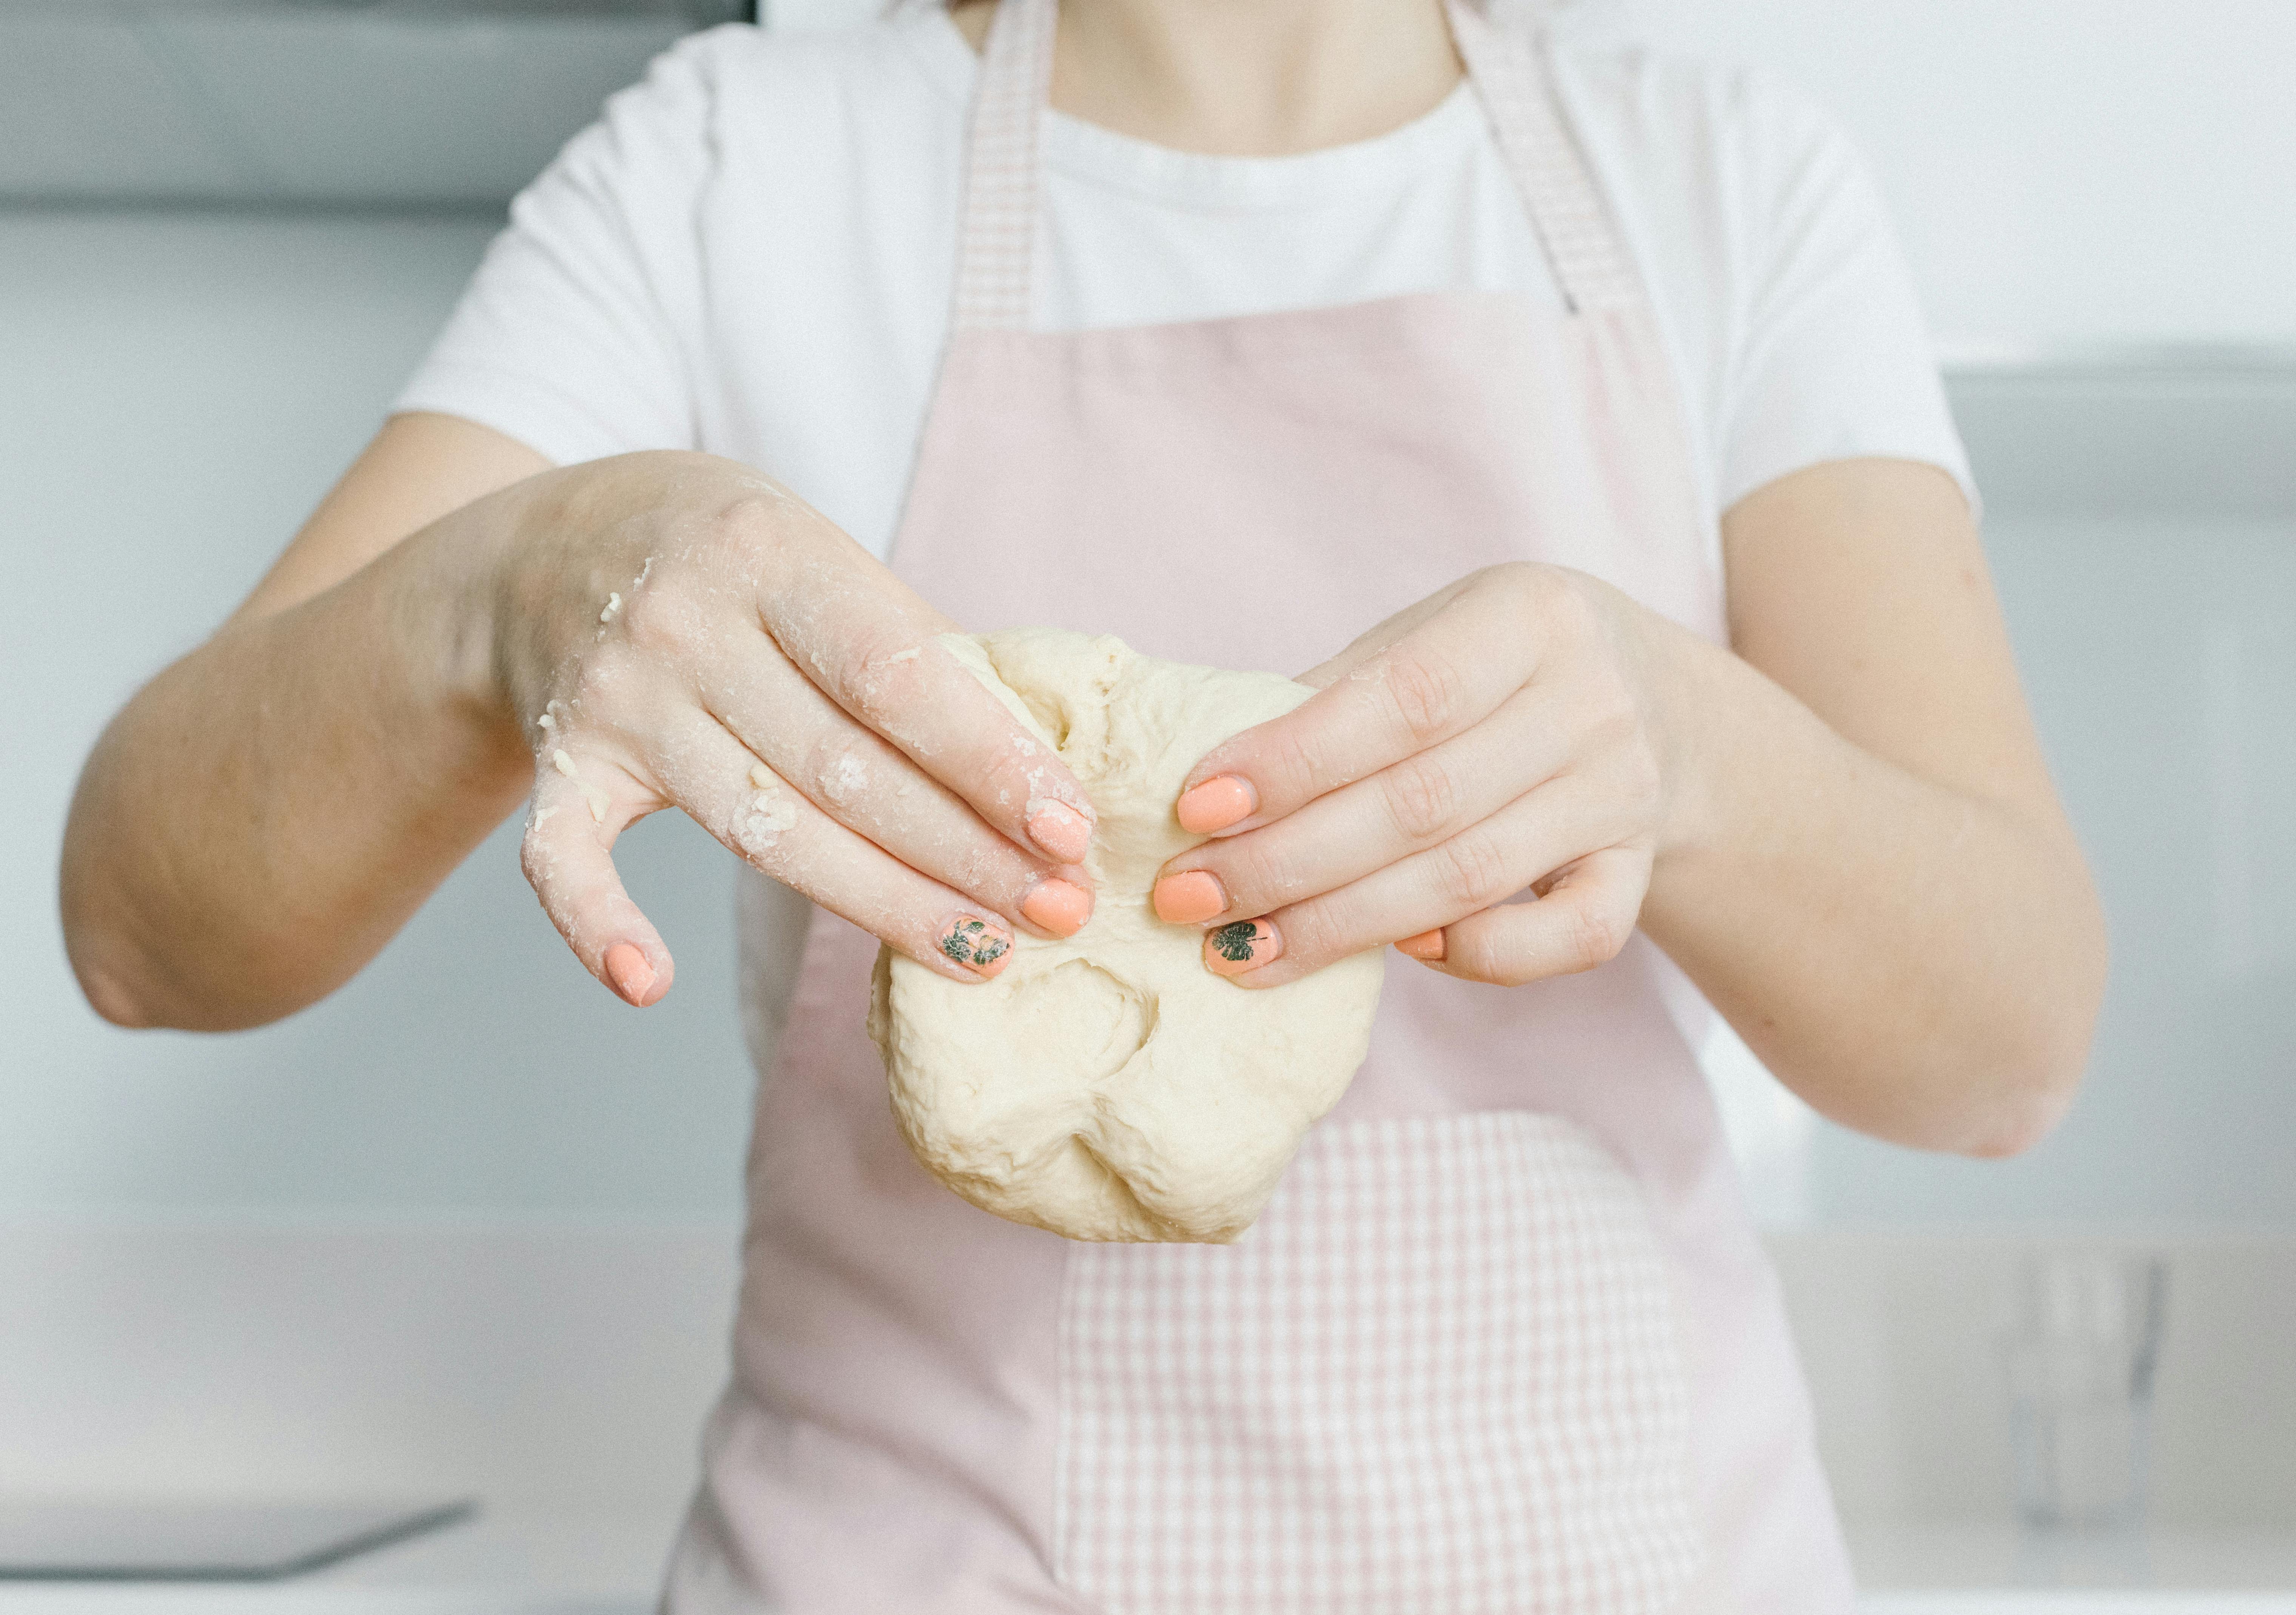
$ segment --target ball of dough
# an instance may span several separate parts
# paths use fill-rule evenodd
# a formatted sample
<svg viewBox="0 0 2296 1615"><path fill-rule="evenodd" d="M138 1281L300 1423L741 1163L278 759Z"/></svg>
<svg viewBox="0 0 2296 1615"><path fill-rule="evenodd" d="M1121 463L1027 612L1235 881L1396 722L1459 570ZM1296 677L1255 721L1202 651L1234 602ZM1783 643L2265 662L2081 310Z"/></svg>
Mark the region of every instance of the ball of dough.
<svg viewBox="0 0 2296 1615"><path fill-rule="evenodd" d="M980 1209L1078 1240L1227 1242L1247 1228L1267 1201L1306 1130L1338 1100L1365 1055L1385 965L1376 948L1276 988L1248 990L1209 972L1201 962L1202 928L1160 922L1148 897L1160 865L1201 840L1178 825L1173 805L1187 771L1220 740L1297 707L1312 692L1285 678L1160 662L1137 655L1118 639L1043 628L939 639L1070 768L1091 799L1098 821L1087 865L1097 884L1094 918L1065 941L1018 935L1010 964L987 984L957 984L889 949L877 959L868 1028L885 1061L897 1120L921 1163Z"/></svg>

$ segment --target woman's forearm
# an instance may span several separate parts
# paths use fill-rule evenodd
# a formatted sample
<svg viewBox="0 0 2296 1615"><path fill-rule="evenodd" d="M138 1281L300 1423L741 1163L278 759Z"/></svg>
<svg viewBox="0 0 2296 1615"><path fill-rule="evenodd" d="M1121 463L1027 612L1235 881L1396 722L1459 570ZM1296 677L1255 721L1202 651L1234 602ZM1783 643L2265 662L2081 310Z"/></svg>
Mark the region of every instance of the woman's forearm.
<svg viewBox="0 0 2296 1615"><path fill-rule="evenodd" d="M63 848L61 897L68 948L84 990L97 1011L119 1024L225 1030L273 1021L324 996L374 955L455 865L525 794L532 767L516 721L496 695L488 634L488 563L517 502L497 496L432 525L316 597L273 615L237 621L153 679L115 718L92 753L75 796Z"/></svg>
<svg viewBox="0 0 2296 1615"><path fill-rule="evenodd" d="M1644 910L1643 927L1682 966L1780 1079L1833 1120L1901 1144L1981 1154L2008 1153L2034 1143L2062 1111L2079 1077L2105 972L2103 920L2079 850L2062 820L1932 783L1849 743L1768 677L1728 652L1670 627L1654 635L1653 674L1682 743L1673 839L1660 850Z"/></svg>

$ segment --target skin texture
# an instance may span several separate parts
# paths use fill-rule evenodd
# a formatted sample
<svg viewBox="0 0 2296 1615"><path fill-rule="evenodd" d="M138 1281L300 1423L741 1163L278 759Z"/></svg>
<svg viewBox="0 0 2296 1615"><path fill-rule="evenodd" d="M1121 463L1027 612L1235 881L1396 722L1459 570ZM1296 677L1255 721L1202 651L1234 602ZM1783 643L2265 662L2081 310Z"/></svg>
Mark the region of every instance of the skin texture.
<svg viewBox="0 0 2296 1615"><path fill-rule="evenodd" d="M944 943L964 921L1028 922L1022 908L1046 881L1087 889L1084 871L1033 846L1027 824L1051 801L1091 815L1073 778L930 639L950 627L842 533L755 471L705 455L640 454L554 471L499 433L444 416L391 421L247 603L210 642L156 677L116 718L90 757L68 825L62 883L68 946L90 1003L115 1022L217 1029L264 1023L324 996L373 956L432 889L522 797L530 801L523 863L545 911L586 969L631 1003L658 1002L674 979L669 950L620 885L610 853L619 831L651 811L680 807L734 851L936 970L969 981L994 959L957 960ZM400 537L395 529L491 481L507 484Z"/></svg>
<svg viewBox="0 0 2296 1615"><path fill-rule="evenodd" d="M90 756L67 832L61 886L68 945L90 1003L121 1025L245 1027L290 1013L348 980L502 816L529 802L525 864L549 914L585 966L631 1003L657 1002L674 976L669 952L612 873L613 837L644 812L680 807L734 850L954 980L978 978L943 951L953 927L1075 913L1048 881L1087 887L1070 849L1030 840L1047 801L1089 808L1057 761L1021 752L1008 717L925 642L948 625L795 496L754 470L696 454L640 455L560 471L497 432L442 416L391 420L237 614L128 702ZM1323 692L1296 712L1222 745L1189 776L1228 817L1217 840L1168 866L1216 879L1223 906L1192 918L1240 988L1279 982L1358 948L1408 939L1425 968L1511 986L1602 963L1640 922L1796 1092L1841 1122L1910 1144L2000 1154L2039 1137L2070 1097L2101 994L2105 949L2096 901L2035 745L1969 511L1942 472L1898 462L1813 466L1752 494L1725 515L1733 646L1710 646L1587 577L1527 564L1477 573L1406 611L1305 676ZM1275 155L1368 137L1425 112L1460 73L1434 0L1067 0L1058 46L1054 102L1086 119L1182 150ZM1254 920L1248 963L1211 939ZM955 20L978 43L989 8L964 4Z"/></svg>
<svg viewBox="0 0 2296 1615"><path fill-rule="evenodd" d="M1749 496L1725 521L1734 652L1708 644L1585 575L1527 563L1480 572L1400 614L1307 676L1321 693L1293 713L1237 736L1202 759L1187 781L1244 780L1255 809L1163 872L1212 874L1227 903L1201 922L1215 939L1243 918L1275 930L1233 980L1274 986L1362 948L1440 929L1442 953L1423 964L1466 980L1513 986L1607 963L1639 924L1682 966L1782 1080L1835 1120L1900 1143L1983 1154L2008 1153L2036 1141L2063 1111L2083 1064L2104 976L2102 915L2031 731L1972 523L1951 480L1926 466L1873 459L1814 466Z"/></svg>

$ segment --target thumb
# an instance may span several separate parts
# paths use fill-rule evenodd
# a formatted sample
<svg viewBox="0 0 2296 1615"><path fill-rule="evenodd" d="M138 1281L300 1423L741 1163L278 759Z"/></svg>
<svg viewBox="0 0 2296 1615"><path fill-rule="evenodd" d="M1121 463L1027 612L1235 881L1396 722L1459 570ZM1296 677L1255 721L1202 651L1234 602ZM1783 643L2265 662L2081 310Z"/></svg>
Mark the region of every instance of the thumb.
<svg viewBox="0 0 2296 1615"><path fill-rule="evenodd" d="M650 793L620 767L587 759L580 763L562 749L541 759L521 848L521 868L552 923L590 973L633 1006L650 1006L668 993L675 963L659 933L627 892L610 852L620 832L651 809Z"/></svg>

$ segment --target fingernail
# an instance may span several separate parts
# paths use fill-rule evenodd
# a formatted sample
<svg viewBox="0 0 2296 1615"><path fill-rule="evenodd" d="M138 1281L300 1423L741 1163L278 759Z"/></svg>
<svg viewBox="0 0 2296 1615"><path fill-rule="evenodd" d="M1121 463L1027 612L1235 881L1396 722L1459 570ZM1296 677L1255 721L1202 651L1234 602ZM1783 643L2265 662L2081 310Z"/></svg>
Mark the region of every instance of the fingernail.
<svg viewBox="0 0 2296 1615"><path fill-rule="evenodd" d="M1445 934L1441 929L1436 929L1398 940L1394 945L1400 952L1414 959L1431 963L1442 961L1446 955Z"/></svg>
<svg viewBox="0 0 2296 1615"><path fill-rule="evenodd" d="M952 961L984 978L995 977L1010 960L1012 936L1002 925L972 916L963 916L943 931L938 944L940 952Z"/></svg>
<svg viewBox="0 0 2296 1615"><path fill-rule="evenodd" d="M1031 923L1058 937L1068 938L1080 930L1091 916L1095 901L1090 892L1067 881L1047 877L1032 888L1021 904L1021 912Z"/></svg>
<svg viewBox="0 0 2296 1615"><path fill-rule="evenodd" d="M1249 783L1236 776L1222 775L1205 781L1181 795L1175 808L1182 828L1193 834L1209 834L1240 822L1257 809L1256 793Z"/></svg>
<svg viewBox="0 0 2296 1615"><path fill-rule="evenodd" d="M1207 935L1203 948L1205 963L1214 973L1230 977L1259 967L1279 958L1283 947L1277 930L1267 920L1239 921L1216 929Z"/></svg>
<svg viewBox="0 0 2296 1615"><path fill-rule="evenodd" d="M1030 840L1043 851L1066 864L1082 864L1089 848L1092 823L1070 806L1056 801L1046 801L1036 808L1027 818L1026 826Z"/></svg>
<svg viewBox="0 0 2296 1615"><path fill-rule="evenodd" d="M1152 891L1152 905L1159 918L1171 924L1200 923L1214 917L1227 907L1227 896L1217 877L1206 871L1191 871L1159 879Z"/></svg>
<svg viewBox="0 0 2296 1615"><path fill-rule="evenodd" d="M632 1005L643 1005L646 993L656 981L656 973L641 948L628 941L615 945L608 950L603 962L606 973L616 990Z"/></svg>

